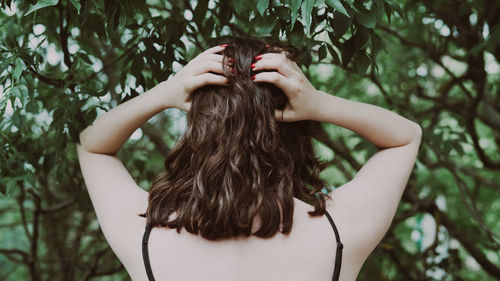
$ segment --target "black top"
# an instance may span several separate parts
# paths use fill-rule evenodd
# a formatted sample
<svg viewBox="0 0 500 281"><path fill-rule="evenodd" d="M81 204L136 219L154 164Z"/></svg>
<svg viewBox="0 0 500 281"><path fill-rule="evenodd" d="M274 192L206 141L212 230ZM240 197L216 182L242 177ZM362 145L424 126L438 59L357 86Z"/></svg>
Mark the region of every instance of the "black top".
<svg viewBox="0 0 500 281"><path fill-rule="evenodd" d="M342 255L343 244L340 242L340 238L336 227L334 222L329 213L325 209L325 213L334 231L337 243L335 264L334 269L332 281L338 281L341 267ZM142 253L147 275L149 281L155 281L151 268L149 259L148 250L148 241L152 227L151 225L146 225L145 231L143 236Z"/></svg>

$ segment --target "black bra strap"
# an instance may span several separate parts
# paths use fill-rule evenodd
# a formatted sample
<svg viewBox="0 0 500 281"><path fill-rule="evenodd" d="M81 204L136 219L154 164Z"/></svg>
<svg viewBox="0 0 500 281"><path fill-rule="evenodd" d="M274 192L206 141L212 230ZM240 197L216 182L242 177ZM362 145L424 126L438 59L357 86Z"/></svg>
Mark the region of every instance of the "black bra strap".
<svg viewBox="0 0 500 281"><path fill-rule="evenodd" d="M153 226L147 225L146 226L145 231L143 236L142 245L142 253L147 275L149 280L151 281L155 281L151 268L148 251L148 241L152 227Z"/></svg>
<svg viewBox="0 0 500 281"><path fill-rule="evenodd" d="M337 242L336 255L334 270L332 281L338 281L340 273L342 257L342 253L343 245L340 240L340 237L338 231L334 222L328 211L325 210L325 214L327 217L334 231Z"/></svg>

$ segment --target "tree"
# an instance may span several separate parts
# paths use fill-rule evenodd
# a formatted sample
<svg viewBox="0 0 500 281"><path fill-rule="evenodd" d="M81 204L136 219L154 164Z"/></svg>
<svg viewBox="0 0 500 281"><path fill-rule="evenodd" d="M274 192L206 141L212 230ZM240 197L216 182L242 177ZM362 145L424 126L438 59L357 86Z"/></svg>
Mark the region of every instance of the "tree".
<svg viewBox="0 0 500 281"><path fill-rule="evenodd" d="M491 280L500 278L499 255L498 195L500 183L500 96L499 91L500 33L500 4L482 0L460 1L331 0L161 1L138 1L58 0L20 1L2 0L0 18L0 111L3 117L0 123L0 194L0 238L0 280L91 280L130 280L125 271L110 249L99 229L78 165L75 148L79 132L100 114L165 80L200 51L214 44L214 37L229 34L246 34L286 39L304 53L304 69L314 84L326 92L383 106L421 124L424 134L418 160L395 219L385 238L365 263L357 280ZM185 114L176 110L169 110L145 124L119 154L140 186L147 190L154 176L160 171L164 157L182 133ZM330 161L331 165L322 176L335 187L349 180L374 151L375 147L352 132L327 124L317 124L316 135L318 155Z"/></svg>

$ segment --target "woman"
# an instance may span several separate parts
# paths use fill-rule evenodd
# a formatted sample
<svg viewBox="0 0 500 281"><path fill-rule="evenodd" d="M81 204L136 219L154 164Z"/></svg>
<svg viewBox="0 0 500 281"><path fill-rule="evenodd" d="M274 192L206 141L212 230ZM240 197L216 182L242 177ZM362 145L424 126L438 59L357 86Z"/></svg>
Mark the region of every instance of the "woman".
<svg viewBox="0 0 500 281"><path fill-rule="evenodd" d="M222 45L213 47L201 53L170 79L107 112L81 133L78 151L83 175L102 230L111 247L134 280L207 280L230 281L254 280L321 281L332 280L350 281L355 279L363 263L385 234L393 218L415 161L421 138L421 130L418 124L383 108L334 96L314 88L298 66L298 53L296 49L283 43L244 37L222 37ZM157 113L172 107L188 111L188 122L186 133L165 159L165 170L154 182L149 194L138 187L115 154L136 129ZM313 154L310 126L318 121L331 123L352 130L380 148L362 167L353 179L327 195L321 192L325 184L317 175L326 167Z"/></svg>

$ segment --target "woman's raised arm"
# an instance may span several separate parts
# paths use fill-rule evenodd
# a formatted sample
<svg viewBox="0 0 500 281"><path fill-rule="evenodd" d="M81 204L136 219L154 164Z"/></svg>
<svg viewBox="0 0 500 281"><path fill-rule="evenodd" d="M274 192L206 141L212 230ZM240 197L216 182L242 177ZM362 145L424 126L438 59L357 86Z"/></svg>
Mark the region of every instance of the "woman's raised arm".
<svg viewBox="0 0 500 281"><path fill-rule="evenodd" d="M355 132L375 145L380 148L396 147L408 144L416 139L421 138L421 129L418 124L398 114L378 106L366 103L354 101L331 95L321 91L316 94L316 108L312 117L314 120L328 122L346 128Z"/></svg>
<svg viewBox="0 0 500 281"><path fill-rule="evenodd" d="M255 82L267 82L275 84L287 95L289 102L285 110L276 112L276 118L284 121L313 120L327 122L352 130L380 148L395 147L407 144L421 135L421 130L418 124L384 108L378 106L337 97L318 90L311 84L296 63L288 59L284 53L266 53L256 57L257 61L252 70L257 72L264 69L273 69L277 72L263 72L256 74L253 78Z"/></svg>
<svg viewBox="0 0 500 281"><path fill-rule="evenodd" d="M121 147L134 131L155 115L165 109L173 107L186 111L190 110L190 104L187 100L191 92L198 88L208 84L219 85L226 85L228 82L227 78L221 75L210 73L210 71L221 74L223 73L222 62L223 55L216 54L223 50L226 46L222 45L207 49L192 60L180 71L173 77L167 81L162 82L148 91L114 108L97 119L92 125L88 127L80 133L80 141L83 148L89 152L110 155L116 154Z"/></svg>

